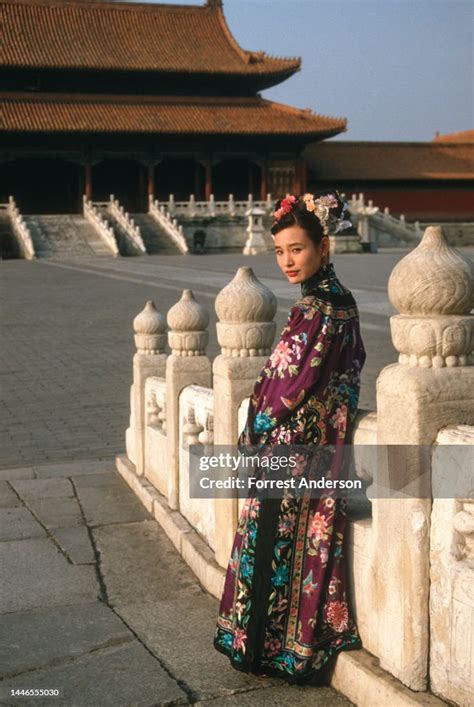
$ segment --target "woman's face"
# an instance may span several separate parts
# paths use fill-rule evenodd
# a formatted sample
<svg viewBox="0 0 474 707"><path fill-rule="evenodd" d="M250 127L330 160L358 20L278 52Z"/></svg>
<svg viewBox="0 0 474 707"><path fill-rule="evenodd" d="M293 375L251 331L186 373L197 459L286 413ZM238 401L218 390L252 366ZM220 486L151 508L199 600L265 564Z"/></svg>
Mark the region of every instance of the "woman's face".
<svg viewBox="0 0 474 707"><path fill-rule="evenodd" d="M319 270L329 251L329 239L324 235L320 244L315 244L300 226L295 225L279 231L274 238L275 252L278 265L291 283L296 284L302 282Z"/></svg>

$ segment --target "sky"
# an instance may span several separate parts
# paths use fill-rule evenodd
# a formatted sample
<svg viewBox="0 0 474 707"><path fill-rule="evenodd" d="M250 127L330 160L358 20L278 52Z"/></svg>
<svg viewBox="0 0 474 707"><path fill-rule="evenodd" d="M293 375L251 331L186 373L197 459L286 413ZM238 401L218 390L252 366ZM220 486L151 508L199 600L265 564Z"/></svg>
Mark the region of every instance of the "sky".
<svg viewBox="0 0 474 707"><path fill-rule="evenodd" d="M308 107L320 114L348 118L348 131L337 136L337 140L372 140L419 141L431 140L437 132L445 134L474 128L474 0L224 0L224 12L231 32L244 49L261 50L275 56L301 56L302 70L280 85L262 92L263 97L302 108ZM180 4L204 4L198 1L180 0Z"/></svg>

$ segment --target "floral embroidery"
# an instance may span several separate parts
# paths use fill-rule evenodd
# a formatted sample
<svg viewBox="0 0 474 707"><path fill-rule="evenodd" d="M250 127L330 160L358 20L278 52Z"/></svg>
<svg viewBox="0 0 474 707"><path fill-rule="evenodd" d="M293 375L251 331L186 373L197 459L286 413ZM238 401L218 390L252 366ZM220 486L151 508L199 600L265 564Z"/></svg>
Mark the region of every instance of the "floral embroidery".
<svg viewBox="0 0 474 707"><path fill-rule="evenodd" d="M267 431L271 429L275 423L275 418L271 418L271 408L268 408L264 411L258 412L255 418L254 427L254 431L259 434L259 433Z"/></svg>
<svg viewBox="0 0 474 707"><path fill-rule="evenodd" d="M310 571L305 579L304 578L303 585L303 591L304 593L311 594L317 588L318 584L317 582L315 583L312 582L313 572L313 570L310 570Z"/></svg>
<svg viewBox="0 0 474 707"><path fill-rule="evenodd" d="M240 629L236 629L235 634L234 632L233 648L238 649L236 650L242 649L242 652L245 652L245 640L247 636L244 630Z"/></svg>
<svg viewBox="0 0 474 707"><path fill-rule="evenodd" d="M334 428L338 430L340 437L344 438L346 430L347 412L347 405L342 405L337 408L335 413L331 418Z"/></svg>
<svg viewBox="0 0 474 707"><path fill-rule="evenodd" d="M328 525L327 520L320 512L316 512L313 517L311 521L310 528L310 536L314 536L318 540L324 539L327 537L327 533L326 533Z"/></svg>
<svg viewBox="0 0 474 707"><path fill-rule="evenodd" d="M344 631L348 626L348 612L347 603L345 602L334 601L329 604L327 611L327 619L329 624L333 627L335 631L340 632Z"/></svg>
<svg viewBox="0 0 474 707"><path fill-rule="evenodd" d="M278 373L287 370L290 363L292 359L292 352L288 341L281 341L276 347L270 358L271 366L276 368Z"/></svg>

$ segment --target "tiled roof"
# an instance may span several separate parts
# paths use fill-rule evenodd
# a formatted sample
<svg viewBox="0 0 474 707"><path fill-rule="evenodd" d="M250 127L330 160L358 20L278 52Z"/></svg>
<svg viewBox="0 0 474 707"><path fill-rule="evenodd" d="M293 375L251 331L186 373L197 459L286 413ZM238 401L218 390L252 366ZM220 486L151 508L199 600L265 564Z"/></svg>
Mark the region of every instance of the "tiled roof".
<svg viewBox="0 0 474 707"><path fill-rule="evenodd" d="M277 75L282 80L299 69L301 60L269 57L262 52L245 52L237 43L229 31L222 11L217 4L195 6L136 3L97 3L78 0L0 0L2 33L1 65L9 67L52 69L115 70L165 72L184 72L233 75Z"/></svg>
<svg viewBox="0 0 474 707"><path fill-rule="evenodd" d="M437 135L433 140L433 142L445 142L466 143L470 143L474 142L474 130L468 130L464 131L442 135Z"/></svg>
<svg viewBox="0 0 474 707"><path fill-rule="evenodd" d="M63 96L59 94L20 94L2 93L0 97L0 103L3 119L0 130L11 132L75 132L185 134L292 135L320 139L338 134L346 129L346 119L324 116L265 100L259 97L241 98L160 97L76 95Z"/></svg>
<svg viewBox="0 0 474 707"><path fill-rule="evenodd" d="M365 180L431 180L474 179L474 144L427 142L423 143L330 141L307 146L305 153L306 161L313 177L328 180L349 180L359 182Z"/></svg>

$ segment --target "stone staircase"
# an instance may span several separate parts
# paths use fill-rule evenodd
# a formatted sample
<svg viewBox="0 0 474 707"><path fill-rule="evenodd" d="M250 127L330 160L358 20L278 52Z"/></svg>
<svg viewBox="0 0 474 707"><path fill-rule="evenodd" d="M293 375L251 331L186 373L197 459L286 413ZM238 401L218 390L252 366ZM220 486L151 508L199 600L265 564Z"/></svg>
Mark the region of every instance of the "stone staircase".
<svg viewBox="0 0 474 707"><path fill-rule="evenodd" d="M148 254L175 254L180 255L181 253L178 247L169 236L152 217L147 214L141 213L135 213L131 215L134 220L136 225L140 227L140 232Z"/></svg>
<svg viewBox="0 0 474 707"><path fill-rule="evenodd" d="M81 215L44 215L30 215L24 217L25 222L30 231L36 254L38 258L45 257L59 259L79 258L95 256L100 257L113 257L113 254L97 233L92 225Z"/></svg>

